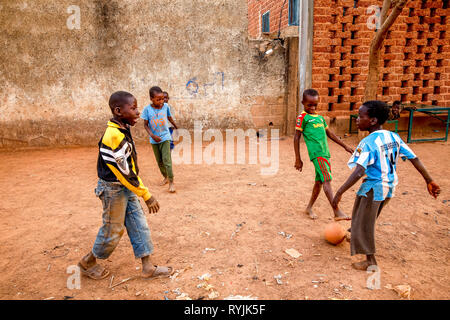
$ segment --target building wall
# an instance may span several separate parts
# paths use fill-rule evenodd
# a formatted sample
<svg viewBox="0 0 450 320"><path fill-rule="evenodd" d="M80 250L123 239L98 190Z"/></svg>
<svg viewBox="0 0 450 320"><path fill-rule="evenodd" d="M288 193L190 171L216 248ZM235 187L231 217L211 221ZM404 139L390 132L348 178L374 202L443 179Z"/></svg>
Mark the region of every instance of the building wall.
<svg viewBox="0 0 450 320"><path fill-rule="evenodd" d="M391 28L383 47L381 55L378 99L391 103L396 99L406 103L413 102L443 106L450 106L450 37L449 22L450 8L444 8L444 1L428 1L414 0L409 2ZM333 117L356 112L363 99L365 83L368 71L368 54L371 41L375 31L368 28L367 23L372 13L366 13L371 4L381 6L382 1L355 0L314 0L314 14L313 81L312 86L318 90L321 96L320 112Z"/></svg>
<svg viewBox="0 0 450 320"><path fill-rule="evenodd" d="M248 0L248 34L251 39L260 39L262 36L261 23L261 16L268 11L270 11L270 33L277 33L280 25L280 17L281 9L283 9L281 16L281 30L285 29L288 25L289 19L289 0Z"/></svg>
<svg viewBox="0 0 450 320"><path fill-rule="evenodd" d="M381 52L380 77L378 92L378 99L391 103L396 99L406 103L413 102L443 106L450 106L450 10L449 1L436 0L432 1L410 0L390 30ZM370 11L369 7L374 5L381 7L383 0L314 0L313 31L312 86L320 92L319 112L333 119L342 118L339 129L344 132L348 126L348 115L355 112L363 101L365 82L367 78L369 46L375 33L374 29L369 29L368 25L376 11ZM249 6L249 37L256 38L261 37L261 14L271 9L271 31L273 31L273 17L278 17L283 0L274 1L266 0L248 0ZM295 96L290 91L299 88L289 81L298 81L298 77L294 77L298 67L292 55L297 49L292 46L293 42L289 41L289 53L287 61L288 87L287 123L288 133L294 132L290 114L297 112L293 103ZM288 13L285 14L281 29L282 35L287 26Z"/></svg>
<svg viewBox="0 0 450 320"><path fill-rule="evenodd" d="M159 0L63 0L55 2L44 0L25 1L5 0L0 3L0 42L5 50L0 50L0 147L38 145L94 145L100 137L110 116L108 101L110 94L117 90L131 91L136 97L141 111L149 102L148 90L151 86L158 85L169 92L177 121L180 127L192 128L194 120L200 120L205 128L231 128L266 127L268 122L255 116L252 106L268 100L275 109L280 109L278 102L285 97L285 58L283 50L278 50L268 59L259 59L258 43L248 40L247 29L247 2L239 0L175 0L171 1ZM72 21L74 12L67 9L74 4L80 7L80 29L69 29L67 23ZM142 122L138 122L134 135L138 140L146 137ZM275 117L273 122L282 123L281 119Z"/></svg>

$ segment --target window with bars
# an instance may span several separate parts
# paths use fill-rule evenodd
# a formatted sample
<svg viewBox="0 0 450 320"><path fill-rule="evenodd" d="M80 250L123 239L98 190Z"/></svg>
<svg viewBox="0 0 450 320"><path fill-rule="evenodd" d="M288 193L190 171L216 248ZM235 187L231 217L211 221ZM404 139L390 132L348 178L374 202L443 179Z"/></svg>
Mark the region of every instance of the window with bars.
<svg viewBox="0 0 450 320"><path fill-rule="evenodd" d="M292 26L298 26L299 24L299 0L289 0L289 25Z"/></svg>

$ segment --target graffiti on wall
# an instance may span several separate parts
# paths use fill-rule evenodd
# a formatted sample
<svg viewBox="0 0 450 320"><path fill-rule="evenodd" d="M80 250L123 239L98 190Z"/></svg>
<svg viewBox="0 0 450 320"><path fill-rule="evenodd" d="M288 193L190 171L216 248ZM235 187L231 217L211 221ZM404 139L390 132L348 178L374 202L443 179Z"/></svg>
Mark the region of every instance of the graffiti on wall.
<svg viewBox="0 0 450 320"><path fill-rule="evenodd" d="M189 94L194 98L207 97L216 93L224 90L224 86L225 76L224 72L215 72L214 77L212 82L204 82L197 78L199 77L194 77L188 80L186 84L186 89Z"/></svg>

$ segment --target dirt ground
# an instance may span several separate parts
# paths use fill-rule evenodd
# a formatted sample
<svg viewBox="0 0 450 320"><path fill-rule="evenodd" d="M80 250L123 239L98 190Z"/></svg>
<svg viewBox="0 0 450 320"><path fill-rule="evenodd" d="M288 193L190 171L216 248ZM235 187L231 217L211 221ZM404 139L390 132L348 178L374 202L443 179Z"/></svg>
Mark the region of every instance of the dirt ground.
<svg viewBox="0 0 450 320"><path fill-rule="evenodd" d="M261 176L260 165L174 165L177 194L169 194L166 187L156 186L161 179L150 146L145 144L137 146L142 179L162 205L159 213L147 216L155 248L152 258L156 264L173 266L177 271L175 278L145 280L137 278L116 286L122 280L139 275L141 262L135 259L126 232L113 255L101 263L111 270L111 275L97 282L82 276L80 289L67 289L70 267L91 249L101 222L101 202L95 197L97 148L78 148L1 151L0 187L3 193L0 203L0 299L174 299L185 296L195 299L223 299L232 295L250 296L259 299L402 299L388 286L409 285L412 289L411 299L450 299L450 291L450 181L447 161L450 157L449 143L436 142L410 145L443 190L437 201L428 195L423 179L407 161L398 165L399 184L395 197L383 211L377 223L377 254L380 271L380 290L366 289L368 273L351 269L351 263L363 257L351 257L348 241L336 246L325 243L322 232L331 219L332 212L322 191L314 209L320 218L313 222L302 212L308 202L314 179L312 162L305 161L303 174L295 171L292 137L287 137L280 141L280 168L275 176ZM346 164L349 154L330 141L334 191L344 182L350 172ZM344 195L341 208L350 215L358 184ZM296 260L284 252L292 247L303 255ZM351 145L356 146L356 137L345 139ZM351 222L339 222L347 229ZM302 144L303 158L308 159Z"/></svg>

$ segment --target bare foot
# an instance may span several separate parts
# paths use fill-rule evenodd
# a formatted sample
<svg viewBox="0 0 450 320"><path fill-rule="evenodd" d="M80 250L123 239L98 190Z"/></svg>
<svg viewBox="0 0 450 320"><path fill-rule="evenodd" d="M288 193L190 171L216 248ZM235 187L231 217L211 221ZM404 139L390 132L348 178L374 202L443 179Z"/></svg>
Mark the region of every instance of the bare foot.
<svg viewBox="0 0 450 320"><path fill-rule="evenodd" d="M164 178L164 180L158 185L162 186L166 185L169 181L168 178Z"/></svg>
<svg viewBox="0 0 450 320"><path fill-rule="evenodd" d="M173 182L169 182L169 192L172 193L176 192L176 190Z"/></svg>
<svg viewBox="0 0 450 320"><path fill-rule="evenodd" d="M349 217L341 211L338 209L337 209L334 214L335 214L334 220L336 221L347 220L351 220L351 217Z"/></svg>
<svg viewBox="0 0 450 320"><path fill-rule="evenodd" d="M306 215L307 213L309 217L310 218L314 220L319 218L318 217L315 213L313 213L311 208L307 208L305 211Z"/></svg>
<svg viewBox="0 0 450 320"><path fill-rule="evenodd" d="M366 271L369 266L374 265L369 262L370 261L364 260L364 261L353 263L352 262L352 267L358 270Z"/></svg>

